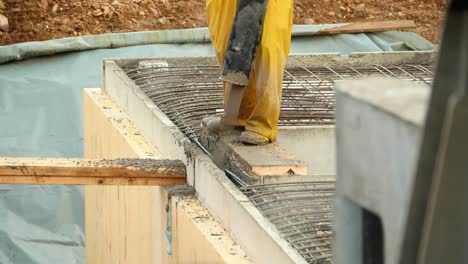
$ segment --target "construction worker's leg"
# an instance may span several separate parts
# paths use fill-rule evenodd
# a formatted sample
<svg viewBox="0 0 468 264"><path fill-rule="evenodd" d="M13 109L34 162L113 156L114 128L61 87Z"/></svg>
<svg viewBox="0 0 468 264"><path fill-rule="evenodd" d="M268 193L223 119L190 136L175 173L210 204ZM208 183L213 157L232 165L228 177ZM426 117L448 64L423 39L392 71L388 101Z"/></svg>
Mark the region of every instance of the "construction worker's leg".
<svg viewBox="0 0 468 264"><path fill-rule="evenodd" d="M251 113L246 125L246 130L257 133L266 137L272 141L276 141L278 125L278 121L281 103L283 73L290 47L292 27L293 11L293 0L269 0L268 7L265 19L262 37L255 61L254 70L254 81L256 93L256 102L255 107Z"/></svg>
<svg viewBox="0 0 468 264"><path fill-rule="evenodd" d="M221 67L223 66L225 54L227 49L236 12L237 4L237 0L207 0L206 4L207 6L207 20L213 47L214 47L218 63ZM245 125L255 106L255 100L256 94L255 87L254 72L246 89L241 104L238 119L236 125L245 126ZM224 85L225 103L226 101L226 94L228 94L229 85L225 83Z"/></svg>
<svg viewBox="0 0 468 264"><path fill-rule="evenodd" d="M224 59L228 44L236 12L237 0L206 0L207 17L207 21L213 48L214 48L218 62L221 68L224 62Z"/></svg>

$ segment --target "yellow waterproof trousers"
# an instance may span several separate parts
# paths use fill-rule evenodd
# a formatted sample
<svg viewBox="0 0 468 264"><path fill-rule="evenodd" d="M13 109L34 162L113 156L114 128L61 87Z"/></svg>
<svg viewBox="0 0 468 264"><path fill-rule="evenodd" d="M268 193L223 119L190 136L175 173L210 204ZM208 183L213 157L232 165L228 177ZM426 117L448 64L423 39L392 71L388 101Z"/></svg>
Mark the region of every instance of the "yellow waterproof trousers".
<svg viewBox="0 0 468 264"><path fill-rule="evenodd" d="M281 103L283 72L290 48L292 26L293 20L293 0L269 0L263 28L263 32L255 59L251 76L242 100L238 118L237 125L241 126L245 126L245 130L255 132L269 138L271 142L275 142L277 135L278 121ZM237 4L237 0L207 0L207 11L208 25L210 32L212 43L215 50L219 65L222 67L230 36L236 12ZM228 87L225 83L224 87L226 96Z"/></svg>

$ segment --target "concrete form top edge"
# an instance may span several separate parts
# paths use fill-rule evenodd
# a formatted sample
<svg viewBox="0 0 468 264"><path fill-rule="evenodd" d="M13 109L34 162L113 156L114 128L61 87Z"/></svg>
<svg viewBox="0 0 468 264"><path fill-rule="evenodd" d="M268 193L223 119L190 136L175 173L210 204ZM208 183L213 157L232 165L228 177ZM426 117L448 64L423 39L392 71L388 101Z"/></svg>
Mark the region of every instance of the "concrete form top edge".
<svg viewBox="0 0 468 264"><path fill-rule="evenodd" d="M337 101L338 105L340 95L345 95L367 103L372 106L383 110L416 126L421 127L424 123L430 96L431 90L428 86L419 85L409 81L387 78L375 78L377 79L355 80L342 81L336 84Z"/></svg>
<svg viewBox="0 0 468 264"><path fill-rule="evenodd" d="M287 67L293 67L299 65L306 67L348 66L367 65L403 64L430 63L434 62L437 55L437 53L432 51L405 51L401 52L371 52L353 53L346 55L333 53L311 54L291 54L288 58ZM180 65L191 65L195 64L208 65L218 65L215 57L201 57L178 57L148 58L116 59L109 58L104 60L109 60L113 61L122 67L136 63L142 60L160 60L165 61L175 66Z"/></svg>
<svg viewBox="0 0 468 264"><path fill-rule="evenodd" d="M256 252L261 252L258 248L245 246L254 237L260 234L264 243L275 248L278 254L288 260L280 263L305 263L300 255L284 240L280 239L278 232L264 217L260 212L240 190L224 175L223 171L216 166L211 159L198 148L193 148L195 144L185 137L175 125L123 71L124 67L141 61L143 59L132 59L116 60L108 59L103 61L104 73L104 91L126 112L148 141L160 151L163 156L173 158L185 160L188 164L188 182L196 187L198 198L227 228L231 234L236 234L239 244ZM245 232L242 224L244 220L254 224L249 232ZM184 58L172 59L179 65L186 65L191 61ZM215 62L215 58L193 58L199 63L203 63L203 60ZM165 59L150 58L146 60L160 61ZM234 216L242 220L236 221L231 220ZM230 203L233 209L226 210ZM244 233L241 239L238 233ZM147 126L152 123L158 125L152 126ZM198 174L196 182L194 175ZM264 253L264 257L270 256Z"/></svg>

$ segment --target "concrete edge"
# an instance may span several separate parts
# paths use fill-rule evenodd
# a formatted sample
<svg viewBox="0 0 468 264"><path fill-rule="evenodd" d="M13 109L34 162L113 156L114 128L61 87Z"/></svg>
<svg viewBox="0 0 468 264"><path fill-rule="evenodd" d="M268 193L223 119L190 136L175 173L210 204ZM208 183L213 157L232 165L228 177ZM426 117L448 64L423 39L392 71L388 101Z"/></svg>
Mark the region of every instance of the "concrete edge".
<svg viewBox="0 0 468 264"><path fill-rule="evenodd" d="M370 78L366 80L348 80L337 84L335 88L337 104L342 96L352 98L357 101L363 102L374 108L387 113L404 121L420 127L424 125L427 107L429 103L431 89L419 84L405 80L390 78ZM375 87L379 87L378 92L376 91Z"/></svg>
<svg viewBox="0 0 468 264"><path fill-rule="evenodd" d="M186 157L184 151L178 146L182 146L187 139L177 127L134 83L131 79L129 79L120 67L113 60L104 60L104 78L103 89L116 104L120 106L129 116L137 128L139 128L144 137L160 151L163 156L171 157L182 160L186 164ZM153 136L158 134L158 137Z"/></svg>
<svg viewBox="0 0 468 264"><path fill-rule="evenodd" d="M123 72L116 62L109 60L104 60L104 89L111 99L127 113L148 141L152 143L161 153L164 157L183 160L187 167L187 179L189 184L196 188L199 199L205 207L225 225L230 234L254 262L263 263L287 263L306 263L302 256L283 239L277 230L260 212L250 201L226 176L213 162L209 157L187 139L180 131L162 112ZM258 238L262 239L264 250L259 249ZM144 121L151 119L151 126Z"/></svg>
<svg viewBox="0 0 468 264"><path fill-rule="evenodd" d="M377 65L410 63L434 63L438 53L434 51L398 51L396 52L358 52L349 54L329 53L320 53L316 54L300 53L289 55L286 67L294 67L298 65L305 67L312 67L349 66ZM193 57L184 57L182 61L180 57L148 58L116 59L111 60L119 66L123 66L134 63L141 60L162 60L166 61L172 65L218 65L215 57L197 56Z"/></svg>
<svg viewBox="0 0 468 264"><path fill-rule="evenodd" d="M287 126L279 127L278 129L279 131L284 130L308 130L312 128L330 129L335 129L335 125L308 125L306 126Z"/></svg>
<svg viewBox="0 0 468 264"><path fill-rule="evenodd" d="M246 196L226 177L225 173L216 166L211 159L198 148L192 148L191 153L192 159L189 159L188 173L196 174L195 186L200 200L214 214L224 223L225 227L229 230L232 237L242 246L244 250L253 261L257 263L306 263L302 256L283 239L274 225L269 222Z"/></svg>
<svg viewBox="0 0 468 264"><path fill-rule="evenodd" d="M262 177L262 184L284 183L295 182L301 181L302 182L335 182L336 180L336 176L334 175L308 175L304 176L300 175L294 175L292 176L266 176Z"/></svg>

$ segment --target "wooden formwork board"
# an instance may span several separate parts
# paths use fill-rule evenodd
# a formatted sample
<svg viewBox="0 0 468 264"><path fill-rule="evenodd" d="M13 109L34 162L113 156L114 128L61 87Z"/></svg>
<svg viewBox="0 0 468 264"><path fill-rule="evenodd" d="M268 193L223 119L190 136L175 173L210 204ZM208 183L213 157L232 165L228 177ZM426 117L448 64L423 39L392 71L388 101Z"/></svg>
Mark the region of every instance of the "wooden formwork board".
<svg viewBox="0 0 468 264"><path fill-rule="evenodd" d="M127 159L107 160L51 158L0 158L0 184L36 184L59 185L149 185L168 186L186 184L186 172L185 165L180 161L145 159Z"/></svg>
<svg viewBox="0 0 468 264"><path fill-rule="evenodd" d="M211 216L208 210L201 205L194 196L186 197L175 194L168 188L156 186L85 186L86 230L86 263L155 263L250 263L243 252L230 237L224 227ZM124 113L99 89L85 89L83 95L83 115L85 158L100 159L131 158L145 158L160 159L161 155L152 145L147 142ZM171 234L171 243L168 242L168 229ZM171 203L170 214L166 211ZM168 248L173 252L168 254Z"/></svg>

